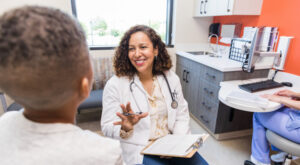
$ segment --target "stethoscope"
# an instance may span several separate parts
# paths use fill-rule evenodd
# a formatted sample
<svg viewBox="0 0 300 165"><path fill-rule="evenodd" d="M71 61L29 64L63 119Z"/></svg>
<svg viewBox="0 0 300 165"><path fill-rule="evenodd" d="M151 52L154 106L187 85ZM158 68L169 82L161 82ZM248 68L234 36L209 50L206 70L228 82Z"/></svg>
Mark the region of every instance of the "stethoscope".
<svg viewBox="0 0 300 165"><path fill-rule="evenodd" d="M139 108L139 104L138 104L134 94L133 93L133 87L131 86L135 85L139 90L143 92L146 99L146 100L148 99L144 91L145 90L142 90L140 86L138 86L135 82L133 77L132 83L131 81L130 86L130 92L131 92L136 105L137 105L137 107L139 110L138 114L141 114L142 112L140 106ZM163 76L167 84L170 95L172 99L171 106L174 110L175 109L178 107L178 103L175 99L175 94L176 94L175 90L174 93L172 93L169 83L164 73L162 73Z"/></svg>

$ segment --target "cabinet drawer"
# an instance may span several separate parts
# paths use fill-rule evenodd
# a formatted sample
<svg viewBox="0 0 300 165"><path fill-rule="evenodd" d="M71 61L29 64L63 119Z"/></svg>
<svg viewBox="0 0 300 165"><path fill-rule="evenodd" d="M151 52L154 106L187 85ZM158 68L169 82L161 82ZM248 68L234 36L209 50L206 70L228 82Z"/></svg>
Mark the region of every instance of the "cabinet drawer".
<svg viewBox="0 0 300 165"><path fill-rule="evenodd" d="M203 95L208 98L215 101L218 100L218 94L220 87L219 85L212 84L209 82L205 80L202 80L201 83L199 96L200 94L200 96Z"/></svg>
<svg viewBox="0 0 300 165"><path fill-rule="evenodd" d="M213 132L215 131L216 122L218 111L218 104L215 104L210 101L207 99L202 99L203 101L201 103L199 117L198 117L200 121L204 124Z"/></svg>
<svg viewBox="0 0 300 165"><path fill-rule="evenodd" d="M209 67L205 67L204 71L204 75L203 76L205 80L209 82L214 84L219 85L220 81L221 82L223 78L223 73L215 69Z"/></svg>

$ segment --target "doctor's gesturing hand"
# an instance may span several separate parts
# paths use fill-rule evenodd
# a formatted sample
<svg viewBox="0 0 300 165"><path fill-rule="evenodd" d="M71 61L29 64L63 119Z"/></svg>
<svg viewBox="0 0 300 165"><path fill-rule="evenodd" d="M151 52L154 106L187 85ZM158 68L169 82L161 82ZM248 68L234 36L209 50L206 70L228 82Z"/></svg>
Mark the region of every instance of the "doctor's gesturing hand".
<svg viewBox="0 0 300 165"><path fill-rule="evenodd" d="M148 112L140 113L142 114L136 113L135 114L131 108L130 103L129 101L126 106L126 108L124 104L121 104L120 106L122 109L123 113L117 112L116 115L122 120L120 121L114 122L114 125L121 125L121 129L127 132L133 130L133 126L137 123L139 122L139 120L147 116L148 114Z"/></svg>

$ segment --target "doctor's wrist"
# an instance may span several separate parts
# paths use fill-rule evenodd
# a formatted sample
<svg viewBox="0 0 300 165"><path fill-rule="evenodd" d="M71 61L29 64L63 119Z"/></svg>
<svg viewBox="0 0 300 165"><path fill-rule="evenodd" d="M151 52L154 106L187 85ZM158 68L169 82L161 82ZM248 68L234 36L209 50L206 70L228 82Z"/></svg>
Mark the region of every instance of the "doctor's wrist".
<svg viewBox="0 0 300 165"><path fill-rule="evenodd" d="M124 139L126 139L130 137L133 133L133 129L127 131L122 129L121 127L120 132L120 137Z"/></svg>
<svg viewBox="0 0 300 165"><path fill-rule="evenodd" d="M133 126L131 127L124 127L122 124L121 129L122 130L123 130L127 132L131 131L132 129L133 131Z"/></svg>

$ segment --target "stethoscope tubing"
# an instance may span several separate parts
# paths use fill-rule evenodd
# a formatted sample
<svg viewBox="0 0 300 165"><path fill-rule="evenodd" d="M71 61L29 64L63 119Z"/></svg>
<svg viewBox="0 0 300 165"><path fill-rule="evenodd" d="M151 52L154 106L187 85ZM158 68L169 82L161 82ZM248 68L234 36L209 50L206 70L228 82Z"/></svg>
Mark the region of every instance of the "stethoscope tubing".
<svg viewBox="0 0 300 165"><path fill-rule="evenodd" d="M167 78L163 72L162 74L167 84L170 95L172 100L171 107L174 109L176 109L178 105L178 104L174 97L176 96L173 96L171 88ZM143 92L146 99L147 101L147 96L145 92L135 83L134 76L133 79L131 83L130 84L130 91L132 95L136 105L140 112L142 112L140 107L139 106L135 97L133 93L133 89L132 86L134 83L136 87L140 89L139 90ZM149 105L148 101L147 104L148 102L148 108L150 108Z"/></svg>
<svg viewBox="0 0 300 165"><path fill-rule="evenodd" d="M130 84L130 90L133 97L134 101L136 105L139 110L139 113L142 113L141 109L138 103L137 102L137 101L133 93L132 85L135 84L135 85L140 91L144 93L145 99L147 100L147 97L145 92L134 82L134 77L133 80ZM148 111L150 108L149 103L147 101L148 106Z"/></svg>
<svg viewBox="0 0 300 165"><path fill-rule="evenodd" d="M163 72L162 74L167 84L171 98L172 98L172 102L176 101L175 100L175 99L173 95L168 81L167 78Z"/></svg>

